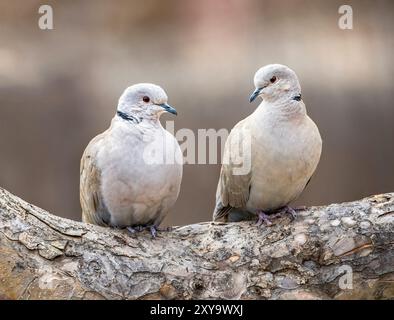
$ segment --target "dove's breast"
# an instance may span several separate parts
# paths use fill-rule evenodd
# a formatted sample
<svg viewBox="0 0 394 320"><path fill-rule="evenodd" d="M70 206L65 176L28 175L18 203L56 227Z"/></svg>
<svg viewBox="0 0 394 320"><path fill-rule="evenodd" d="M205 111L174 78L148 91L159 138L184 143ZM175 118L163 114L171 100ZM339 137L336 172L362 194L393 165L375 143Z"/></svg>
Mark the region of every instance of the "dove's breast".
<svg viewBox="0 0 394 320"><path fill-rule="evenodd" d="M318 129L312 120L306 114L304 117L290 121L270 121L252 124L261 126L260 130L253 129L252 142L252 173L249 199L247 203L247 209L253 211L259 209L269 211L285 206L298 197L301 193L315 170L320 158L322 141Z"/></svg>
<svg viewBox="0 0 394 320"><path fill-rule="evenodd" d="M99 165L101 169L101 190L105 204L111 216L111 224L120 227L145 224L160 223L169 210L174 204L178 196L182 177L182 156L179 145L174 137L160 126L143 133L139 132L128 132L124 134L121 130L112 129L113 133L106 142L106 148L102 148L102 154L99 154Z"/></svg>

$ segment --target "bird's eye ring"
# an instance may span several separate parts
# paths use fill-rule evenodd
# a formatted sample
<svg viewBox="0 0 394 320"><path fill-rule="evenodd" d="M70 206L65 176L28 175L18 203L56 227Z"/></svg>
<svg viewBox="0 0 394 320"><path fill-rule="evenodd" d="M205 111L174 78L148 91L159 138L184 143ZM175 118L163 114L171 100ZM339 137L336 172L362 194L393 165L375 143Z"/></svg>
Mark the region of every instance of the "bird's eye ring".
<svg viewBox="0 0 394 320"><path fill-rule="evenodd" d="M146 103L150 102L150 98L147 96L145 96L141 99Z"/></svg>
<svg viewBox="0 0 394 320"><path fill-rule="evenodd" d="M273 83L277 80L276 76L273 76L270 80L271 83Z"/></svg>

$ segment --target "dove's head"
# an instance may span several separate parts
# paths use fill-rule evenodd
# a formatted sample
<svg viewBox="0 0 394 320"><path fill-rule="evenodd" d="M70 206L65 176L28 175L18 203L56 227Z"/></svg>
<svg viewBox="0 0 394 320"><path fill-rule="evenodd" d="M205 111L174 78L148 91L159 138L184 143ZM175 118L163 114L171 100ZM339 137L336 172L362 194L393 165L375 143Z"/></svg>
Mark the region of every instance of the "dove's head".
<svg viewBox="0 0 394 320"><path fill-rule="evenodd" d="M125 89L125 90L119 99L118 108L118 112L121 116L142 119L146 118L149 119L157 119L165 112L171 113L177 116L177 111L167 103L168 98L164 90L159 86L147 83L141 83L139 84L133 85Z"/></svg>
<svg viewBox="0 0 394 320"><path fill-rule="evenodd" d="M254 79L255 90L250 97L250 102L254 101L259 95L264 100L271 102L287 100L291 100L291 99L299 101L301 98L301 88L295 72L286 66L278 64L270 64L259 69L256 73Z"/></svg>

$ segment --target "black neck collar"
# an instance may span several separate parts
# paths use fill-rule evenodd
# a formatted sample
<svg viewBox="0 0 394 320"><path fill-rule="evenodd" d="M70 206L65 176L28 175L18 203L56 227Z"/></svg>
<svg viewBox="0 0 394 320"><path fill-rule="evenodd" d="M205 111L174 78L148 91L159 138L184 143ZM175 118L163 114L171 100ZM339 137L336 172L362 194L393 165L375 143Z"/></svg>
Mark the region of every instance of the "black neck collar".
<svg viewBox="0 0 394 320"><path fill-rule="evenodd" d="M301 94L299 94L295 96L291 99L297 101L301 101L302 99Z"/></svg>
<svg viewBox="0 0 394 320"><path fill-rule="evenodd" d="M137 124L141 122L141 119L138 118L131 115L127 115L127 114L120 111L117 111L117 115L123 119L127 121L129 121L133 123Z"/></svg>

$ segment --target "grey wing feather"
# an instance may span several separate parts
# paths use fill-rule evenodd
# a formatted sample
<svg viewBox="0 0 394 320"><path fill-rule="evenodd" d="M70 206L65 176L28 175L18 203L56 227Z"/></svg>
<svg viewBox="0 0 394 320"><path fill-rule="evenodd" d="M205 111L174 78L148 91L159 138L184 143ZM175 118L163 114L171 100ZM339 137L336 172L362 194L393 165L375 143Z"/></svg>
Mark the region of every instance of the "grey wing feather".
<svg viewBox="0 0 394 320"><path fill-rule="evenodd" d="M86 223L90 223L102 226L108 226L110 219L110 215L105 205L101 194L100 187L101 172L97 166L96 162L97 150L97 143L102 139L104 134L101 134L91 141L85 150L81 159L80 174L80 201L82 209L82 221Z"/></svg>
<svg viewBox="0 0 394 320"><path fill-rule="evenodd" d="M231 132L226 142L223 160L223 164L221 170L217 190L217 196L216 205L213 216L213 220L216 221L225 218L231 210L233 208L245 208L247 202L249 198L251 177L251 136L246 123L245 119L237 124Z"/></svg>

